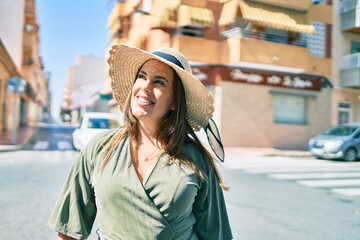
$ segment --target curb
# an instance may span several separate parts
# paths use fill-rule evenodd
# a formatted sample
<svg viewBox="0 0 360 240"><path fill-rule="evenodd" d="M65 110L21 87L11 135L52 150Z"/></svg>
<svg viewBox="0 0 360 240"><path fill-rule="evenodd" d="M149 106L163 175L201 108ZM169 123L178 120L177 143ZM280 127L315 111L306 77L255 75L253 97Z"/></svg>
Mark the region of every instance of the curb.
<svg viewBox="0 0 360 240"><path fill-rule="evenodd" d="M0 152L4 152L17 151L22 149L22 145L0 145Z"/></svg>
<svg viewBox="0 0 360 240"><path fill-rule="evenodd" d="M34 136L38 129L31 127L32 128L30 133L27 135L25 134L26 137L24 137L24 142L23 142L19 144L11 145L13 144L4 144L0 145L0 153L3 152L17 151L21 150L24 145L29 142L30 139Z"/></svg>

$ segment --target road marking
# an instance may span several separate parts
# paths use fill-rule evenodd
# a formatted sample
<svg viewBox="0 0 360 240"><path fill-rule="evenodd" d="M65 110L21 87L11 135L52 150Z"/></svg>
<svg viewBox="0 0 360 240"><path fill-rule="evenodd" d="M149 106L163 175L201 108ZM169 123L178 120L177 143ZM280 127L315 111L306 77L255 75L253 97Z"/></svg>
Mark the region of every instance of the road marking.
<svg viewBox="0 0 360 240"><path fill-rule="evenodd" d="M298 158L276 157L251 157L249 158L229 158L223 164L225 168L242 170L251 174L264 174L271 178L278 180L289 180L308 187L328 188L332 195L341 199L352 201L360 201L359 191L360 187L360 162L346 162L326 160L319 160L311 158Z"/></svg>
<svg viewBox="0 0 360 240"><path fill-rule="evenodd" d="M69 142L65 141L59 141L57 144L57 149L60 150L72 150L73 148L71 144Z"/></svg>
<svg viewBox="0 0 360 240"><path fill-rule="evenodd" d="M359 172L360 171L360 167L343 167L331 166L328 166L324 167L294 167L288 168L290 167L276 168L267 168L247 169L243 169L244 171L255 174L261 174L280 173L293 173L310 172L329 172L350 171L355 171Z"/></svg>
<svg viewBox="0 0 360 240"><path fill-rule="evenodd" d="M333 173L325 172L326 173L321 172L317 172L315 173L302 173L296 174L298 173L290 174L270 174L269 177L280 180L302 180L319 179L323 179L338 178L336 179L343 178L360 178L360 172L331 172Z"/></svg>
<svg viewBox="0 0 360 240"><path fill-rule="evenodd" d="M297 181L299 184L311 187L322 187L326 188L347 187L360 187L360 179L338 179L334 180L313 180Z"/></svg>
<svg viewBox="0 0 360 240"><path fill-rule="evenodd" d="M349 168L357 167L357 170L360 171L360 163L358 162L346 163L348 162L338 162L322 160L306 159L292 159L280 157L278 158L272 158L268 157L268 158L235 159L231 159L224 161L224 166L233 169L241 169L247 171L251 173L255 173L288 172L302 172L300 171L310 172L323 171L318 169L329 168L324 171L335 171L333 170L340 171L337 169L343 169L347 172Z"/></svg>
<svg viewBox="0 0 360 240"><path fill-rule="evenodd" d="M359 201L360 203L360 188L336 188L331 190L331 193L337 197L344 200L349 200L354 201L352 200Z"/></svg>
<svg viewBox="0 0 360 240"><path fill-rule="evenodd" d="M49 143L48 141L37 141L35 145L33 147L34 150L43 150L48 149Z"/></svg>

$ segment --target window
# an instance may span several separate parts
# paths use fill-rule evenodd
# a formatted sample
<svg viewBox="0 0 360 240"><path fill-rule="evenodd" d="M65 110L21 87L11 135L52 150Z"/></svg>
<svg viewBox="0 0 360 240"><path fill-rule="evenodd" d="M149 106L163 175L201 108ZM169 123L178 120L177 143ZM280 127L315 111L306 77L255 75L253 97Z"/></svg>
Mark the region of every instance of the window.
<svg viewBox="0 0 360 240"><path fill-rule="evenodd" d="M307 98L306 96L287 94L281 94L277 93L273 95L274 117L274 123L293 124L307 124Z"/></svg>
<svg viewBox="0 0 360 240"><path fill-rule="evenodd" d="M338 106L338 123L340 124L349 123L351 118L351 104L349 103L340 102Z"/></svg>
<svg viewBox="0 0 360 240"><path fill-rule="evenodd" d="M358 53L360 53L360 42L351 42L351 54Z"/></svg>

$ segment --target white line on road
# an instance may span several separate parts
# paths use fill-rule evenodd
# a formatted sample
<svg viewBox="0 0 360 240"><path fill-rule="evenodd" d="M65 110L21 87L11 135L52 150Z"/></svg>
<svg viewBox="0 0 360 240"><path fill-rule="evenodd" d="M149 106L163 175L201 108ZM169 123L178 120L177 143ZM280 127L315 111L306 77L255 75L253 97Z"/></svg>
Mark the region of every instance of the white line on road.
<svg viewBox="0 0 360 240"><path fill-rule="evenodd" d="M304 179L302 180L309 179L318 179L343 178L360 178L360 172L333 172L331 173L327 172L323 173L321 172L318 172L314 173L304 173L296 174L298 173L288 174L270 174L269 177L272 178L280 180L299 180Z"/></svg>
<svg viewBox="0 0 360 240"><path fill-rule="evenodd" d="M48 148L49 144L49 142L47 141L37 141L35 145L33 147L34 150L44 150Z"/></svg>
<svg viewBox="0 0 360 240"><path fill-rule="evenodd" d="M336 188L331 190L332 194L333 194L339 198L341 199L355 201L360 201L360 188L340 188L338 189Z"/></svg>
<svg viewBox="0 0 360 240"><path fill-rule="evenodd" d="M58 151L59 150L71 150L73 149L72 145L68 142L64 141L59 141L57 144Z"/></svg>
<svg viewBox="0 0 360 240"><path fill-rule="evenodd" d="M350 171L360 171L360 167L353 167L349 166L347 167L329 166L326 166L322 167L284 167L264 168L258 168L242 169L245 171L251 173L256 173L256 174L260 173L264 174L269 173L287 173L314 172L329 172Z"/></svg>
<svg viewBox="0 0 360 240"><path fill-rule="evenodd" d="M342 187L360 187L360 179L338 179L334 180L313 180L297 181L299 184L311 187L323 187L327 188Z"/></svg>

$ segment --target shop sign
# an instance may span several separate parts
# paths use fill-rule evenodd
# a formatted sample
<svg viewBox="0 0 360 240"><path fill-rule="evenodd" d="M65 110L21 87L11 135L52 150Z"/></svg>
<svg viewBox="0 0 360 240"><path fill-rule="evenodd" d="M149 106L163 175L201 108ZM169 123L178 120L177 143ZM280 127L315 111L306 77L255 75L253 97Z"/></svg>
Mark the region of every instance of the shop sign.
<svg viewBox="0 0 360 240"><path fill-rule="evenodd" d="M275 73L262 71L257 72L252 70L236 69L225 67L221 67L216 67L192 68L193 75L205 85L215 85L215 76L220 75L222 80L227 81L231 81L251 84L264 85L268 86L288 88L305 90L316 91L321 91L321 81L320 77L314 76L307 76L282 73Z"/></svg>
<svg viewBox="0 0 360 240"><path fill-rule="evenodd" d="M280 74L276 73L256 72L239 69L224 68L221 75L223 80L227 80L245 83L256 84L280 87L297 89L317 91L321 91L321 82L320 78L294 75Z"/></svg>
<svg viewBox="0 0 360 240"><path fill-rule="evenodd" d="M199 68L193 68L190 70L192 70L194 77L201 81L202 82L208 80L208 77L206 73L205 74L206 70L209 70L210 68L203 69Z"/></svg>

